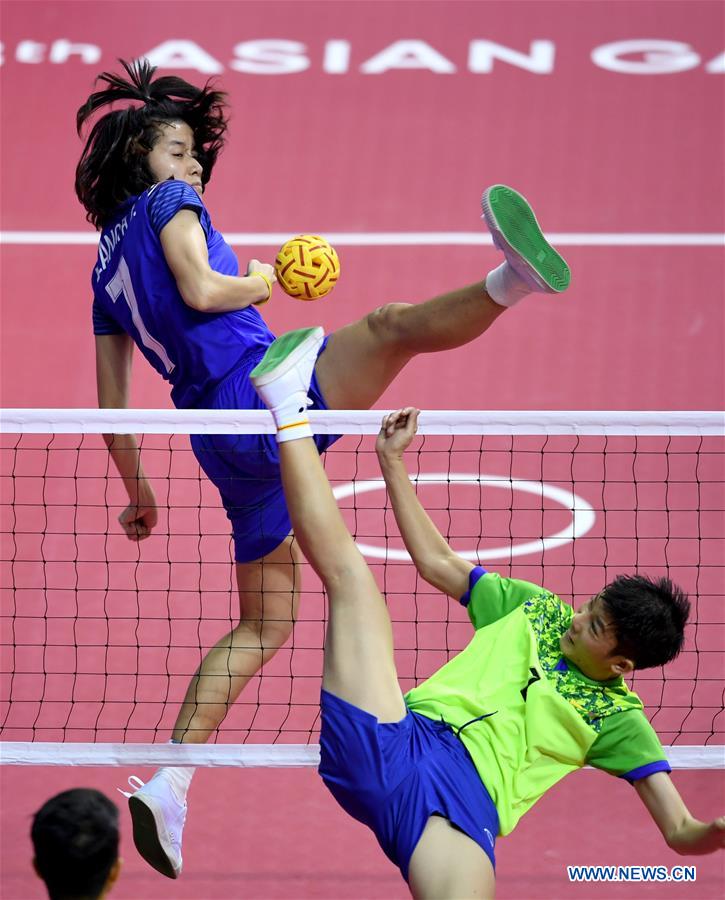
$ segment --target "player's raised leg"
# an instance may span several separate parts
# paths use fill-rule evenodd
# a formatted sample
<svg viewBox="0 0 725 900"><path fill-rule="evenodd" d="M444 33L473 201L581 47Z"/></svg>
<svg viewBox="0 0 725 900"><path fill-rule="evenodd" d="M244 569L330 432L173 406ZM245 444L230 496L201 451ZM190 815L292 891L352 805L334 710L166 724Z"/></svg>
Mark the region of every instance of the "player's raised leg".
<svg viewBox="0 0 725 900"><path fill-rule="evenodd" d="M484 280L418 304L392 303L379 308L359 321L343 328L332 335L317 364L315 373L329 409L368 408L374 403L410 359L420 353L443 351L466 344L484 333L506 309L533 292L560 293L569 286L570 273L565 261L547 241L528 202L514 190L503 185L494 185L484 192L482 200L483 217L496 245L504 254L504 262L488 274Z"/></svg>
<svg viewBox="0 0 725 900"><path fill-rule="evenodd" d="M320 328L292 332L275 342L251 377L260 397L272 412L277 424L282 478L286 499L296 538L304 554L325 585L330 603L329 621L326 638L323 686L325 690L375 716L382 722L398 722L406 713L394 663L391 623L387 608L370 571L344 523L323 468L307 419L307 390L323 334Z"/></svg>
<svg viewBox="0 0 725 900"><path fill-rule="evenodd" d="M326 476L306 418L307 391L323 329L306 329L282 337L250 376L261 398L271 410L279 431L281 473L288 507L296 536L306 557L326 586L329 599L329 620L326 637L323 688L329 693L376 717L379 723L395 723L405 718L407 711L397 679L393 651L392 628L387 608L369 569L345 525ZM432 815L424 829L410 860L409 883L415 898L494 897L494 870L484 850L469 836L451 826L449 821Z"/></svg>

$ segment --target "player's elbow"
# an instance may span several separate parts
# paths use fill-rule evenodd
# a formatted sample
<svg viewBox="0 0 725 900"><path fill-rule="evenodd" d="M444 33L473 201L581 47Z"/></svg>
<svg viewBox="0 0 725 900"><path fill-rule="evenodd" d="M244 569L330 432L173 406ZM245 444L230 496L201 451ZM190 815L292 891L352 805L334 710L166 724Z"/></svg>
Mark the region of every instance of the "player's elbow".
<svg viewBox="0 0 725 900"><path fill-rule="evenodd" d="M678 834L673 828L671 831L663 833L664 840L668 848L679 854L682 854L681 845L678 841Z"/></svg>
<svg viewBox="0 0 725 900"><path fill-rule="evenodd" d="M450 557L447 555L441 555L433 554L414 560L417 571L422 579L437 589L445 593L449 593L448 587L451 579L451 568Z"/></svg>
<svg viewBox="0 0 725 900"><path fill-rule="evenodd" d="M668 847L673 851L679 855L688 855L692 852L693 836L697 834L698 830L698 823L690 815L670 824L661 831Z"/></svg>
<svg viewBox="0 0 725 900"><path fill-rule="evenodd" d="M206 267L190 267L180 279L177 274L177 287L185 305L199 312L207 313L216 311L219 303L218 286L211 270Z"/></svg>
<svg viewBox="0 0 725 900"><path fill-rule="evenodd" d="M678 833L669 836L665 836L665 841L669 849L671 850L680 856L688 856L693 854L692 844L686 840L682 834Z"/></svg>
<svg viewBox="0 0 725 900"><path fill-rule="evenodd" d="M439 578L440 568L440 564L439 560L426 557L421 557L414 560L415 568L422 579L428 583L436 586L436 582Z"/></svg>
<svg viewBox="0 0 725 900"><path fill-rule="evenodd" d="M676 842L669 842L668 840L667 844L669 848L679 856L688 856L693 855L690 848Z"/></svg>
<svg viewBox="0 0 725 900"><path fill-rule="evenodd" d="M213 289L210 284L201 279L197 279L179 285L179 291L183 300L185 305L198 312L213 312L215 301Z"/></svg>

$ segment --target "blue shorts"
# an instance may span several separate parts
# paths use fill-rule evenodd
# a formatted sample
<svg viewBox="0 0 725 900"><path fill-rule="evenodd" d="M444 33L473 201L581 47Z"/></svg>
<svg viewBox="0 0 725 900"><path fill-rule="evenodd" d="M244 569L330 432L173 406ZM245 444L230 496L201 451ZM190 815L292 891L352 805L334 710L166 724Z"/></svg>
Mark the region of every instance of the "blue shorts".
<svg viewBox="0 0 725 900"><path fill-rule="evenodd" d="M376 717L323 690L321 696L320 775L337 801L350 815L370 828L386 854L399 868L407 882L410 860L430 816L437 813L480 845L495 867L494 847L499 824L496 808L482 781L466 748L448 725L410 711L397 723L379 724Z"/></svg>
<svg viewBox="0 0 725 900"><path fill-rule="evenodd" d="M280 477L278 446L275 434L225 435L191 435L191 446L202 469L219 490L224 507L232 526L236 562L247 562L261 558L278 546L292 530ZM244 360L243 364L220 383L206 402L208 409L255 410L265 408L249 379L249 373L264 355L264 349ZM311 409L327 409L314 373L308 394L313 403ZM315 443L321 453L338 439L340 435L315 435ZM327 337L319 351L325 350Z"/></svg>

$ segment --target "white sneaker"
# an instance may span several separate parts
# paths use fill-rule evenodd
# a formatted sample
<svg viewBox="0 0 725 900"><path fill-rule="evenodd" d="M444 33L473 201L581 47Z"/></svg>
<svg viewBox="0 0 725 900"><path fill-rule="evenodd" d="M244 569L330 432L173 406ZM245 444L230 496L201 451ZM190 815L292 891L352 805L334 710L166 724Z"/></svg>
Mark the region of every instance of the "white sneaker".
<svg viewBox="0 0 725 900"><path fill-rule="evenodd" d="M306 394L310 384L319 348L324 336L324 330L320 327L311 327L288 332L275 340L269 347L260 363L252 370L250 377L260 397L268 408L272 409L282 405L293 394L300 391Z"/></svg>
<svg viewBox="0 0 725 900"><path fill-rule="evenodd" d="M182 859L181 850L182 836L188 805L179 801L166 778L161 773L157 773L145 784L136 775L128 778L129 785L136 790L132 793L118 789L129 801L129 810L132 818L134 843L140 855L156 870L167 877L177 880L182 870Z"/></svg>
<svg viewBox="0 0 725 900"><path fill-rule="evenodd" d="M324 337L324 331L320 326L287 332L273 342L258 365L250 372L250 378L260 398L272 413L278 429L277 439L281 441L311 435L306 408L312 404L307 396L319 350Z"/></svg>

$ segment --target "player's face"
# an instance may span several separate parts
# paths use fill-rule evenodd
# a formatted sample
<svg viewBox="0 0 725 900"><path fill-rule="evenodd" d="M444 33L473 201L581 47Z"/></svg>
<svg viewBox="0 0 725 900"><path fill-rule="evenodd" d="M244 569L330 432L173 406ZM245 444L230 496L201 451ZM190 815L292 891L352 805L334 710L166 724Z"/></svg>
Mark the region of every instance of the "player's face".
<svg viewBox="0 0 725 900"><path fill-rule="evenodd" d="M186 182L201 196L203 192L202 181L202 167L195 155L193 131L183 120L160 125L160 135L147 158L149 168L158 183L171 179Z"/></svg>
<svg viewBox="0 0 725 900"><path fill-rule="evenodd" d="M618 654L613 654L616 644L614 629L603 602L599 595L587 602L575 613L570 628L560 637L560 647L564 655L570 660L587 676L595 680L607 680L620 675L627 674L633 667L630 661Z"/></svg>

